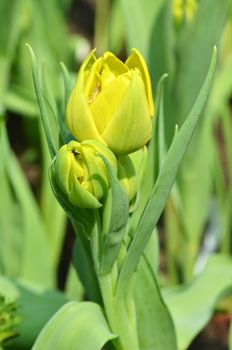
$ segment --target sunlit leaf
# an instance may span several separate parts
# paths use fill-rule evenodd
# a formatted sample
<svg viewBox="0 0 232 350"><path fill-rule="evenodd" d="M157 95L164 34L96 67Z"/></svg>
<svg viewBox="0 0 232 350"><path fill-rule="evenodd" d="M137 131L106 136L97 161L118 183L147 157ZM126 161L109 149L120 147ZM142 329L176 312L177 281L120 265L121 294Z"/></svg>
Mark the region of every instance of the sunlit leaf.
<svg viewBox="0 0 232 350"><path fill-rule="evenodd" d="M219 255L213 255L209 260L202 274L189 283L179 287L176 287L165 290L163 296L172 316L174 322L177 335L178 349L182 350L186 349L193 339L202 329L208 322L212 316L217 304L222 297L232 292L232 260L229 256Z"/></svg>
<svg viewBox="0 0 232 350"><path fill-rule="evenodd" d="M115 337L110 331L100 306L94 303L88 302L76 303L78 302L70 302L63 306L46 325L40 334L33 347L32 350L55 350L75 350L77 349L100 350L104 344Z"/></svg>

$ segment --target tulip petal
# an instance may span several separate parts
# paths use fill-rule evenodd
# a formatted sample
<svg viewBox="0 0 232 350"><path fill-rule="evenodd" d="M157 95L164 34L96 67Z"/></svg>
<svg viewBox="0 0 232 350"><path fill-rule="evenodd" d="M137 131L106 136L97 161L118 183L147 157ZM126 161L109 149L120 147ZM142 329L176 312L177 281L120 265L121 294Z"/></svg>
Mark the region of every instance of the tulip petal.
<svg viewBox="0 0 232 350"><path fill-rule="evenodd" d="M102 69L103 65L103 58L101 57L95 61L86 75L85 82L83 90L86 97L89 103L91 103L95 98L100 91L101 89L101 80L100 73Z"/></svg>
<svg viewBox="0 0 232 350"><path fill-rule="evenodd" d="M91 71L94 64L96 64L97 60L94 54L94 49L86 59L82 65L79 72L76 83L70 97L67 105L66 116L66 124L71 133L80 141L87 139L96 139L104 142L101 138L99 134L93 121L92 116L89 109L88 98L85 96L84 91L85 82L87 79Z"/></svg>
<svg viewBox="0 0 232 350"><path fill-rule="evenodd" d="M78 141L82 141L88 139L95 139L100 141L104 143L94 123L90 110L86 97L83 93L79 88L78 83L74 89L73 89L72 93L68 102L66 116L66 122L67 126L71 133L75 136Z"/></svg>
<svg viewBox="0 0 232 350"><path fill-rule="evenodd" d="M101 136L106 142L111 150L118 155L128 154L141 148L147 143L151 136L151 132L152 128L150 114L144 84L140 75L135 71L131 71L132 77L128 88L122 100L119 108L108 124Z"/></svg>
<svg viewBox="0 0 232 350"><path fill-rule="evenodd" d="M63 192L64 192L68 193L70 190L70 179L69 175L72 163L72 154L66 151L66 145L62 147L59 152L59 157L56 158L56 165L57 173L59 176L57 177L57 181L60 187L62 188ZM65 169L65 171L62 170Z"/></svg>
<svg viewBox="0 0 232 350"><path fill-rule="evenodd" d="M103 133L107 125L116 111L119 107L122 100L130 84L131 72L126 73L116 78L103 89L96 98L91 105L90 108L96 127L100 135Z"/></svg>
<svg viewBox="0 0 232 350"><path fill-rule="evenodd" d="M154 105L153 101L151 83L149 74L146 63L144 59L137 49L132 49L132 53L131 54L127 59L125 63L126 64L128 68L133 69L138 68L142 75L142 78L144 82L148 101L150 110L150 115L153 116L154 114Z"/></svg>
<svg viewBox="0 0 232 350"><path fill-rule="evenodd" d="M107 158L116 174L117 174L118 169L117 164L117 160L115 156L111 151L110 149L100 142L95 140L87 140L81 143L84 147L86 145L90 147L94 150L94 158L99 153L103 155L106 159Z"/></svg>
<svg viewBox="0 0 232 350"><path fill-rule="evenodd" d="M135 196L137 191L136 170L132 161L129 154L118 158L118 169L119 169L118 173L118 177L128 196L129 203L133 200Z"/></svg>
<svg viewBox="0 0 232 350"><path fill-rule="evenodd" d="M129 70L125 64L120 60L112 53L108 51L109 52L105 52L103 56L104 60L104 66L107 66L108 68L114 75L116 77L129 71Z"/></svg>
<svg viewBox="0 0 232 350"><path fill-rule="evenodd" d="M86 79L88 76L92 66L93 66L94 62L96 62L97 58L96 59L95 53L96 49L93 49L89 54L85 60L82 64L78 73L77 80L79 79L81 83L85 83Z"/></svg>
<svg viewBox="0 0 232 350"><path fill-rule="evenodd" d="M104 194L108 187L109 180L108 177L108 173L106 169L105 165L102 159L96 155L97 153L101 153L107 158L115 172L117 175L117 162L115 157L109 149L99 142L94 140L90 140L82 143L83 147L82 150L84 159L84 163L85 163L87 167L88 179L93 185L93 194L98 198L102 198Z"/></svg>
<svg viewBox="0 0 232 350"><path fill-rule="evenodd" d="M69 199L71 203L81 208L87 208L96 209L102 206L102 204L98 201L96 197L82 187L82 186L76 178L76 181L73 182L73 188L69 195Z"/></svg>

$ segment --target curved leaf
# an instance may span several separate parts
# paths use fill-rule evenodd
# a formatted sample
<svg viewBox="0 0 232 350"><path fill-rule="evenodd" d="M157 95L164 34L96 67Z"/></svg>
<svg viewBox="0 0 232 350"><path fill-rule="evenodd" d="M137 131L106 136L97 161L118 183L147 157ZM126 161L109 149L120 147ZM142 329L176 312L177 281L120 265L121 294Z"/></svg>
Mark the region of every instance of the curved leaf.
<svg viewBox="0 0 232 350"><path fill-rule="evenodd" d="M84 302L80 303L76 302L69 302L62 307L52 318L46 325L40 334L31 350L78 350L76 349L100 350L104 344L115 337L110 331L100 306L91 302Z"/></svg>
<svg viewBox="0 0 232 350"><path fill-rule="evenodd" d="M195 336L196 336L209 321L220 298L226 294L232 292L232 261L231 257L222 255L215 255L210 257L205 269L201 275L193 281L180 287L174 287L163 292L164 299L170 311L175 325L179 350L186 349Z"/></svg>

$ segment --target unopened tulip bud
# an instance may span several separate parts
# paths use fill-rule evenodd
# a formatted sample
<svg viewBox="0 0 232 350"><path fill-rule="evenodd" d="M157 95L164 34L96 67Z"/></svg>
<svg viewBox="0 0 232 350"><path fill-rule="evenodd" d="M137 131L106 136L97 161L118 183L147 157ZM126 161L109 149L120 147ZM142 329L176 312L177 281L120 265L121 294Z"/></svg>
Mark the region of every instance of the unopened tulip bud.
<svg viewBox="0 0 232 350"><path fill-rule="evenodd" d="M74 205L83 208L90 208L94 209L98 208L102 205L100 201L109 187L108 173L104 161L97 154L102 154L109 162L116 173L117 173L117 162L114 155L105 145L98 141L88 140L81 143L74 141L71 142L62 146L58 152L54 165L54 171L56 180L58 185L67 196L70 202Z"/></svg>

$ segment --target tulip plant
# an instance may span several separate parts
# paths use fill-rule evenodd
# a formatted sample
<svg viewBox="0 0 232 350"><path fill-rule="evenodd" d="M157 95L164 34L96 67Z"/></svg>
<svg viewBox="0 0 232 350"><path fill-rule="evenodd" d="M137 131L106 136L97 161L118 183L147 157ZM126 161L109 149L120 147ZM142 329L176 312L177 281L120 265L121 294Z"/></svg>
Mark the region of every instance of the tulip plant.
<svg viewBox="0 0 232 350"><path fill-rule="evenodd" d="M57 199L70 218L76 233L76 238L72 257L74 268L80 279L88 301L68 301L57 296L57 305L63 305L45 325L33 346L33 350L66 349L78 349L99 350L103 348L123 350L130 349L184 349L210 318L219 295L232 285L229 281L220 280L217 287L212 288L210 301L204 293L198 301L198 307L185 315L180 312L179 303L189 303L189 298L199 292L206 281L218 265L223 266L229 271L232 262L224 257L212 257L203 275L198 278L193 285L175 290L161 289L158 282L158 240L156 226L176 177L179 166L198 122L212 83L216 58L216 49L214 51L208 73L192 109L182 127L173 129L173 139L168 151L164 152L162 147L163 129L163 95L165 76L161 79L156 92L155 116L149 72L143 56L135 48L124 63L108 51L98 59L92 51L82 65L75 83L66 67L62 65L65 90L63 108L58 108L52 92L41 74L40 67L31 48L34 83L45 133L52 160L49 170L50 183ZM203 304L207 307L204 318L198 316ZM193 328L184 323L188 318L195 318Z"/></svg>

